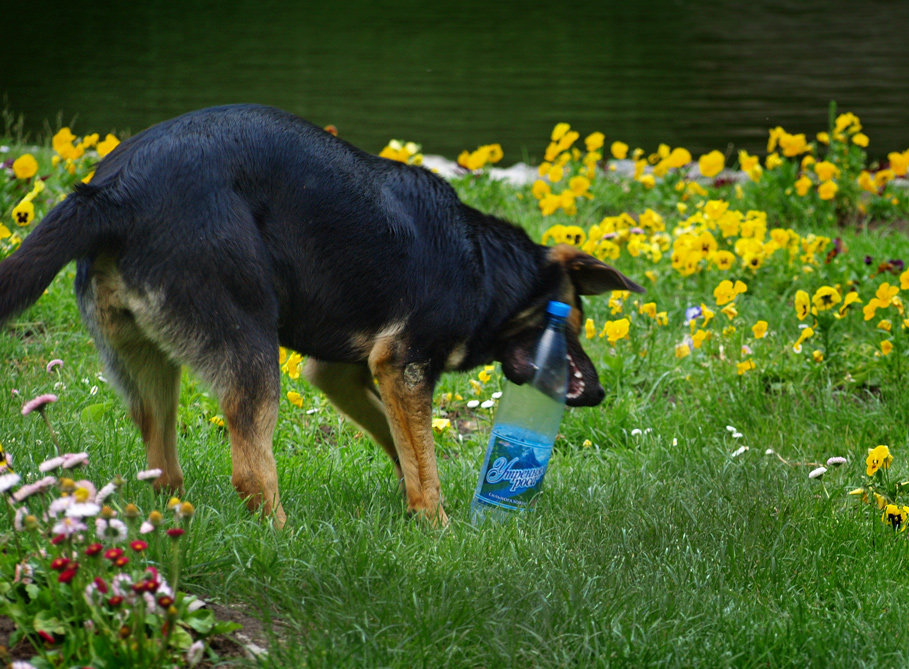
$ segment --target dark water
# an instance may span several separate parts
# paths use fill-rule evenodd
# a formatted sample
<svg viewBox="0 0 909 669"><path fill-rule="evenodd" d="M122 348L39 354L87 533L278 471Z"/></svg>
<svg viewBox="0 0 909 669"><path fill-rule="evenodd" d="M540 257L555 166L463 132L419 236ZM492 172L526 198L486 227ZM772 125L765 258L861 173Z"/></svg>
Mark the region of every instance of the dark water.
<svg viewBox="0 0 909 669"><path fill-rule="evenodd" d="M859 114L871 139L870 153L879 156L909 147L909 2L872 2L755 0L747 3L643 2L549 2L539 6L513 0L308 2L160 0L144 2L39 3L0 0L0 23L7 41L0 71L0 93L12 111L24 113L28 127L35 132L61 115L67 124L77 115L76 133L116 129L132 131L197 107L230 102L260 102L284 107L320 124L336 124L345 138L376 152L392 137L420 141L425 151L453 156L480 143L502 142L506 163L541 156L553 124L566 120L583 133L600 130L608 137L653 150L659 142L684 146L694 153L730 147L763 150L768 128L781 123L789 131L813 134L826 126L828 101Z"/></svg>

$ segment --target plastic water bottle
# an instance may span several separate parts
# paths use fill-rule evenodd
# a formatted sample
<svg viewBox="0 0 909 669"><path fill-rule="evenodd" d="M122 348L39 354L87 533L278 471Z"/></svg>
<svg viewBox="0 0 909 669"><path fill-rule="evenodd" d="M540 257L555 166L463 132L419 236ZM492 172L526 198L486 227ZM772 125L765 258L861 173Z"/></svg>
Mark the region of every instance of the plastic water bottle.
<svg viewBox="0 0 909 669"><path fill-rule="evenodd" d="M564 410L568 381L567 349L565 335L565 320L570 312L570 305L553 301L547 307L548 322L536 348L534 359L535 372L531 381L521 386L506 382L496 415L480 476L471 506L471 522L476 525L488 519L503 520L518 512L530 510L539 494Z"/></svg>

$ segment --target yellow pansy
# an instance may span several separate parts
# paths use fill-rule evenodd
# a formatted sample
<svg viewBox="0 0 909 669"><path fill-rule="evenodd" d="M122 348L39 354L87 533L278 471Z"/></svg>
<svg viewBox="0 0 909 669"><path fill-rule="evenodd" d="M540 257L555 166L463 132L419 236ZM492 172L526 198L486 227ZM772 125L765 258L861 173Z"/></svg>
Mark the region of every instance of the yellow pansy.
<svg viewBox="0 0 909 669"><path fill-rule="evenodd" d="M830 161L824 160L814 164L814 170L820 181L829 181L839 176L840 172L839 168Z"/></svg>
<svg viewBox="0 0 909 669"><path fill-rule="evenodd" d="M585 138L585 145L588 152L596 151L604 145L605 137L602 132L593 132Z"/></svg>
<svg viewBox="0 0 909 669"><path fill-rule="evenodd" d="M813 185L812 180L803 174L794 184L796 192L799 196L804 197L810 190Z"/></svg>
<svg viewBox="0 0 909 669"><path fill-rule="evenodd" d="M299 392L292 391L287 392L287 398L291 403L301 409L303 405L303 399Z"/></svg>
<svg viewBox="0 0 909 669"><path fill-rule="evenodd" d="M725 156L720 152L715 150L701 156L698 161L699 168L702 175L709 178L715 176L721 172L725 165Z"/></svg>
<svg viewBox="0 0 909 669"><path fill-rule="evenodd" d="M614 141L610 147L610 152L613 157L620 160L626 158L628 154L629 147L626 143L619 141Z"/></svg>
<svg viewBox="0 0 909 669"><path fill-rule="evenodd" d="M99 142L97 145L97 151L100 157L103 157L110 153L121 142L112 134L108 133L103 141Z"/></svg>
<svg viewBox="0 0 909 669"><path fill-rule="evenodd" d="M841 296L839 292L836 288L829 286L823 286L815 292L812 302L818 311L822 311L829 310L841 301Z"/></svg>
<svg viewBox="0 0 909 669"><path fill-rule="evenodd" d="M674 350L674 354L676 358L681 359L686 357L690 355L691 350L688 344L684 342L676 345Z"/></svg>
<svg viewBox="0 0 909 669"><path fill-rule="evenodd" d="M885 356L889 355L893 349L893 345L891 341L888 340L884 340L880 342L881 354Z"/></svg>
<svg viewBox="0 0 909 669"><path fill-rule="evenodd" d="M27 153L20 156L13 162L12 167L15 176L19 179L28 179L32 177L37 173L38 167L38 163L32 154Z"/></svg>
<svg viewBox="0 0 909 669"><path fill-rule="evenodd" d="M868 455L866 459L866 472L867 476L872 476L880 469L888 469L893 461L893 457L891 454L887 445L879 445L872 449L868 449Z"/></svg>
<svg viewBox="0 0 909 669"><path fill-rule="evenodd" d="M838 185L833 181L827 181L818 186L818 195L823 200L830 200L834 198L838 190Z"/></svg>
<svg viewBox="0 0 909 669"><path fill-rule="evenodd" d="M597 335L596 327L592 318L588 318L585 323L585 335L587 339L592 339Z"/></svg>
<svg viewBox="0 0 909 669"><path fill-rule="evenodd" d="M803 320L810 312L810 296L805 290L798 290L795 295L794 304L797 316L799 320Z"/></svg>
<svg viewBox="0 0 909 669"><path fill-rule="evenodd" d="M627 317L622 319L607 321L600 336L605 336L610 344L613 345L618 341L628 336L630 328L630 321Z"/></svg>
<svg viewBox="0 0 909 669"><path fill-rule="evenodd" d="M738 375L744 375L748 371L756 368L756 366L753 360L749 359L744 361L737 363L737 371Z"/></svg>
<svg viewBox="0 0 909 669"><path fill-rule="evenodd" d="M755 338L757 339L761 339L765 337L767 333L768 329L768 324L765 320L760 320L752 326L752 330Z"/></svg>
<svg viewBox="0 0 909 669"><path fill-rule="evenodd" d="M450 419L444 418L433 418L431 422L432 428L435 433L440 434L450 428L451 424Z"/></svg>

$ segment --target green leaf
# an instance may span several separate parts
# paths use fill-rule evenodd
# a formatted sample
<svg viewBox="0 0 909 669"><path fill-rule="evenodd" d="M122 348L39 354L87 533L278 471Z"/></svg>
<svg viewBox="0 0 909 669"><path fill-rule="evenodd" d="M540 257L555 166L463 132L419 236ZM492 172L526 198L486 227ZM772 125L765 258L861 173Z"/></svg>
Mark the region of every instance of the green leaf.
<svg viewBox="0 0 909 669"><path fill-rule="evenodd" d="M170 646L175 647L181 650L186 650L192 645L193 639L187 630L179 626L175 626L171 634L169 644Z"/></svg>
<svg viewBox="0 0 909 669"><path fill-rule="evenodd" d="M230 621L218 621L213 627L211 631L211 636L228 634L243 628L243 625L239 623Z"/></svg>
<svg viewBox="0 0 909 669"><path fill-rule="evenodd" d="M203 634L209 634L214 626L216 621L213 611L206 609L199 609L188 614L186 618L182 621L184 623L198 633Z"/></svg>
<svg viewBox="0 0 909 669"><path fill-rule="evenodd" d="M54 634L63 635L66 631L65 625L50 612L46 611L41 611L34 617L34 626L35 630L39 630Z"/></svg>
<svg viewBox="0 0 909 669"><path fill-rule="evenodd" d="M81 413L81 420L85 423L98 423L106 413L111 409L112 403L110 402L104 402L86 406Z"/></svg>
<svg viewBox="0 0 909 669"><path fill-rule="evenodd" d="M34 584L28 584L25 588L27 594L32 601L37 600L41 593L41 588Z"/></svg>

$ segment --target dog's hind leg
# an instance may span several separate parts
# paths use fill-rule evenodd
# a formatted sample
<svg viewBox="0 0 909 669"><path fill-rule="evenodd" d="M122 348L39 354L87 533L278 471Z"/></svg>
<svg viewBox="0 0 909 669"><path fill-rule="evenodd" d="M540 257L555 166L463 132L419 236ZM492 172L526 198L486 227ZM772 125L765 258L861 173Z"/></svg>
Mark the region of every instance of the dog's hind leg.
<svg viewBox="0 0 909 669"><path fill-rule="evenodd" d="M280 387L277 338L275 335L273 350L249 350L249 341L231 357L231 370L226 379L216 380L221 405L230 434L232 465L232 483L251 511L260 507L266 516L273 514L275 525L280 528L285 524L286 518L279 496L276 465L272 447L272 438L277 418Z"/></svg>
<svg viewBox="0 0 909 669"><path fill-rule="evenodd" d="M178 461L176 446L176 418L179 395L180 365L175 362L157 345L146 336L126 306L122 282L113 265L103 259L95 264L91 278L82 282L77 288L79 308L103 361L108 379L123 395L132 418L140 430L144 444L149 468L162 470L154 483L155 490L181 491L183 486L183 474Z"/></svg>
<svg viewBox="0 0 909 669"><path fill-rule="evenodd" d="M398 480L403 483L403 476L398 455L383 404L368 366L361 363L331 363L308 358L304 367L304 375L308 381L323 391L328 398L340 411L366 431L383 449L393 461Z"/></svg>

